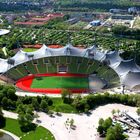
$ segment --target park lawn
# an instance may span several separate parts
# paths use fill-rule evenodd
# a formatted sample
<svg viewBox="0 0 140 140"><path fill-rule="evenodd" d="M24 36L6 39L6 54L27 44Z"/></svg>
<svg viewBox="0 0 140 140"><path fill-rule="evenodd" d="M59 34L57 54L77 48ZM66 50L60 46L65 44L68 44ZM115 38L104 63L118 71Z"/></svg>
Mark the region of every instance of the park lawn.
<svg viewBox="0 0 140 140"><path fill-rule="evenodd" d="M63 102L62 98L51 98L53 102L53 104L54 105L50 106L50 109L56 112L70 113L77 113L76 109L72 106L73 105L63 103Z"/></svg>
<svg viewBox="0 0 140 140"><path fill-rule="evenodd" d="M31 87L32 88L74 88L72 89L76 88L75 89L79 88L83 88L87 89L88 88L88 84L89 82L87 77L64 77L53 76L49 77L42 77L33 79L33 81Z"/></svg>
<svg viewBox="0 0 140 140"><path fill-rule="evenodd" d="M33 48L23 48L23 51L28 52L33 52L39 49Z"/></svg>
<svg viewBox="0 0 140 140"><path fill-rule="evenodd" d="M55 140L54 136L52 135L50 131L47 130L46 132L46 129L40 126L38 127L37 127L36 131L32 131L20 140L41 140L39 139L43 140L47 140L45 139L50 140Z"/></svg>
<svg viewBox="0 0 140 140"><path fill-rule="evenodd" d="M6 127L3 129L6 130L18 136L18 137L22 137L21 138L20 140L38 140L43 139L41 140L46 140L46 137L48 138L47 140L55 140L55 139L49 130L46 129L41 126L37 127L35 131L31 131L28 133L23 133L20 129L18 122L19 121L14 119L8 118L6 118Z"/></svg>

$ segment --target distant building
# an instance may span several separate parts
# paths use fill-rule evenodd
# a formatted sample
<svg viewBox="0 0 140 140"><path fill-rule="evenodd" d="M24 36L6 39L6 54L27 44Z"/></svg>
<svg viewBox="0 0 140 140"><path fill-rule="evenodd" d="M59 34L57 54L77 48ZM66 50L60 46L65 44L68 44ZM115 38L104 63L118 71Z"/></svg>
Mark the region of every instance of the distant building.
<svg viewBox="0 0 140 140"><path fill-rule="evenodd" d="M90 25L95 26L100 26L101 25L101 21L99 20L95 20L91 22L90 21Z"/></svg>
<svg viewBox="0 0 140 140"><path fill-rule="evenodd" d="M129 11L122 9L110 9L109 12L112 13L116 14L127 13Z"/></svg>
<svg viewBox="0 0 140 140"><path fill-rule="evenodd" d="M125 20L133 20L134 18L134 16L130 15L115 15L117 14L111 16L112 19Z"/></svg>
<svg viewBox="0 0 140 140"><path fill-rule="evenodd" d="M66 22L70 24L74 24L78 22L79 20L79 18L72 18L66 21Z"/></svg>
<svg viewBox="0 0 140 140"><path fill-rule="evenodd" d="M138 11L136 7L131 7L129 8L128 9L128 13L133 14L137 14Z"/></svg>

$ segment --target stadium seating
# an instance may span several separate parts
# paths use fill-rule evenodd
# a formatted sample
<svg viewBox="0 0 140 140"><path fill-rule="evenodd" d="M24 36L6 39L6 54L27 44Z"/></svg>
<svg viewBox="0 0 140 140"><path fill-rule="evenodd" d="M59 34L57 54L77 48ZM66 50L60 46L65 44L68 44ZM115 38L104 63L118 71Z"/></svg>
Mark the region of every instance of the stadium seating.
<svg viewBox="0 0 140 140"><path fill-rule="evenodd" d="M43 60L42 58L40 59L38 59L38 63L37 66L39 73L46 73L47 71L46 65Z"/></svg>
<svg viewBox="0 0 140 140"><path fill-rule="evenodd" d="M60 65L65 65L67 63L66 59L67 61L67 57L61 56L62 57L58 57L60 61L59 62Z"/></svg>
<svg viewBox="0 0 140 140"><path fill-rule="evenodd" d="M26 69L22 63L21 65L19 65L17 66L17 70L21 72L25 77L26 75L27 77L28 73Z"/></svg>
<svg viewBox="0 0 140 140"><path fill-rule="evenodd" d="M19 72L15 69L17 68L14 68L10 69L7 73L8 77L12 79L17 80L25 76L21 75L23 74Z"/></svg>
<svg viewBox="0 0 140 140"><path fill-rule="evenodd" d="M79 58L82 59L81 63L78 64L78 73L85 74L87 73L88 61L88 59Z"/></svg>
<svg viewBox="0 0 140 140"><path fill-rule="evenodd" d="M92 74L95 70L96 72L99 66L99 63L95 61L91 60L89 60L88 63L87 72L85 73Z"/></svg>
<svg viewBox="0 0 140 140"><path fill-rule="evenodd" d="M71 60L69 61L71 61L68 65L68 72L71 73L77 73L77 65L78 65L76 61L76 57L71 57Z"/></svg>
<svg viewBox="0 0 140 140"><path fill-rule="evenodd" d="M35 74L38 73L36 68L35 65L34 63L33 65L33 61L30 61L26 63L27 68L28 70L31 74Z"/></svg>

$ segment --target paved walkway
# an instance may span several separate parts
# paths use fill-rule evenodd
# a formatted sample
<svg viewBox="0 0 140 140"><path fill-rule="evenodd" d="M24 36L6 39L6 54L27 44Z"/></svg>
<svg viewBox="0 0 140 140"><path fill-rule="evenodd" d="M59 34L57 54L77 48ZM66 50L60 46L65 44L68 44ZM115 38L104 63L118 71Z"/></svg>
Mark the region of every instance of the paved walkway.
<svg viewBox="0 0 140 140"><path fill-rule="evenodd" d="M135 113L136 109L135 107L131 107L119 104L109 104L107 105L101 106L92 111L90 115L82 114L81 115L77 114L70 114L62 113L62 116L60 116L54 115L54 117L50 117L46 114L41 112L38 113L39 117L38 120L40 120L40 124L39 122L38 124L50 130L54 136L56 140L97 140L98 134L97 136L97 131L96 129L98 125L99 118L104 118L104 119L110 116L112 116L111 111L114 109L122 111L128 110ZM69 118L70 119L74 119L74 124L76 125L76 129L74 130L70 129L66 124L66 120ZM4 116L12 118L17 118L17 114L6 111L3 111L4 115ZM35 119L34 122L36 123Z"/></svg>
<svg viewBox="0 0 140 140"><path fill-rule="evenodd" d="M1 129L0 130L1 131L9 135L15 139L13 140L19 140L21 139L12 133L8 131Z"/></svg>
<svg viewBox="0 0 140 140"><path fill-rule="evenodd" d="M48 94L43 94L44 93L22 92L22 91L16 91L16 95L18 95L18 96L32 96L32 97L36 97L36 96L45 96L45 95L49 97L61 97L61 94L50 94L48 93ZM87 96L88 94L80 94L80 95L82 95L82 96ZM76 94L75 95L76 95ZM79 95L79 94L78 94Z"/></svg>

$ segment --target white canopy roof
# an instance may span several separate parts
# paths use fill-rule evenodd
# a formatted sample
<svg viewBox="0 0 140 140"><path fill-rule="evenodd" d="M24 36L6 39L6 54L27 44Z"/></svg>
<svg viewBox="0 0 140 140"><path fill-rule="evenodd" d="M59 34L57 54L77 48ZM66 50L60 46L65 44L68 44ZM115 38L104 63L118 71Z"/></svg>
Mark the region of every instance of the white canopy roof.
<svg viewBox="0 0 140 140"><path fill-rule="evenodd" d="M129 72L124 76L122 76L121 80L122 84L124 84L127 88L132 89L136 86L140 85L140 72Z"/></svg>
<svg viewBox="0 0 140 140"><path fill-rule="evenodd" d="M6 29L0 29L0 36L3 35L8 34L10 31Z"/></svg>
<svg viewBox="0 0 140 140"><path fill-rule="evenodd" d="M122 60L119 65L115 68L115 70L120 76L123 75L127 74L129 71L134 72L140 72L140 68L135 62L132 58L131 60Z"/></svg>
<svg viewBox="0 0 140 140"><path fill-rule="evenodd" d="M122 58L120 56L118 51L109 51L111 52L107 52L105 56L104 60L109 61L111 67L115 68L117 64L118 65L122 60Z"/></svg>
<svg viewBox="0 0 140 140"><path fill-rule="evenodd" d="M3 73L7 71L8 69L8 65L7 60L5 60L0 58L0 73Z"/></svg>

